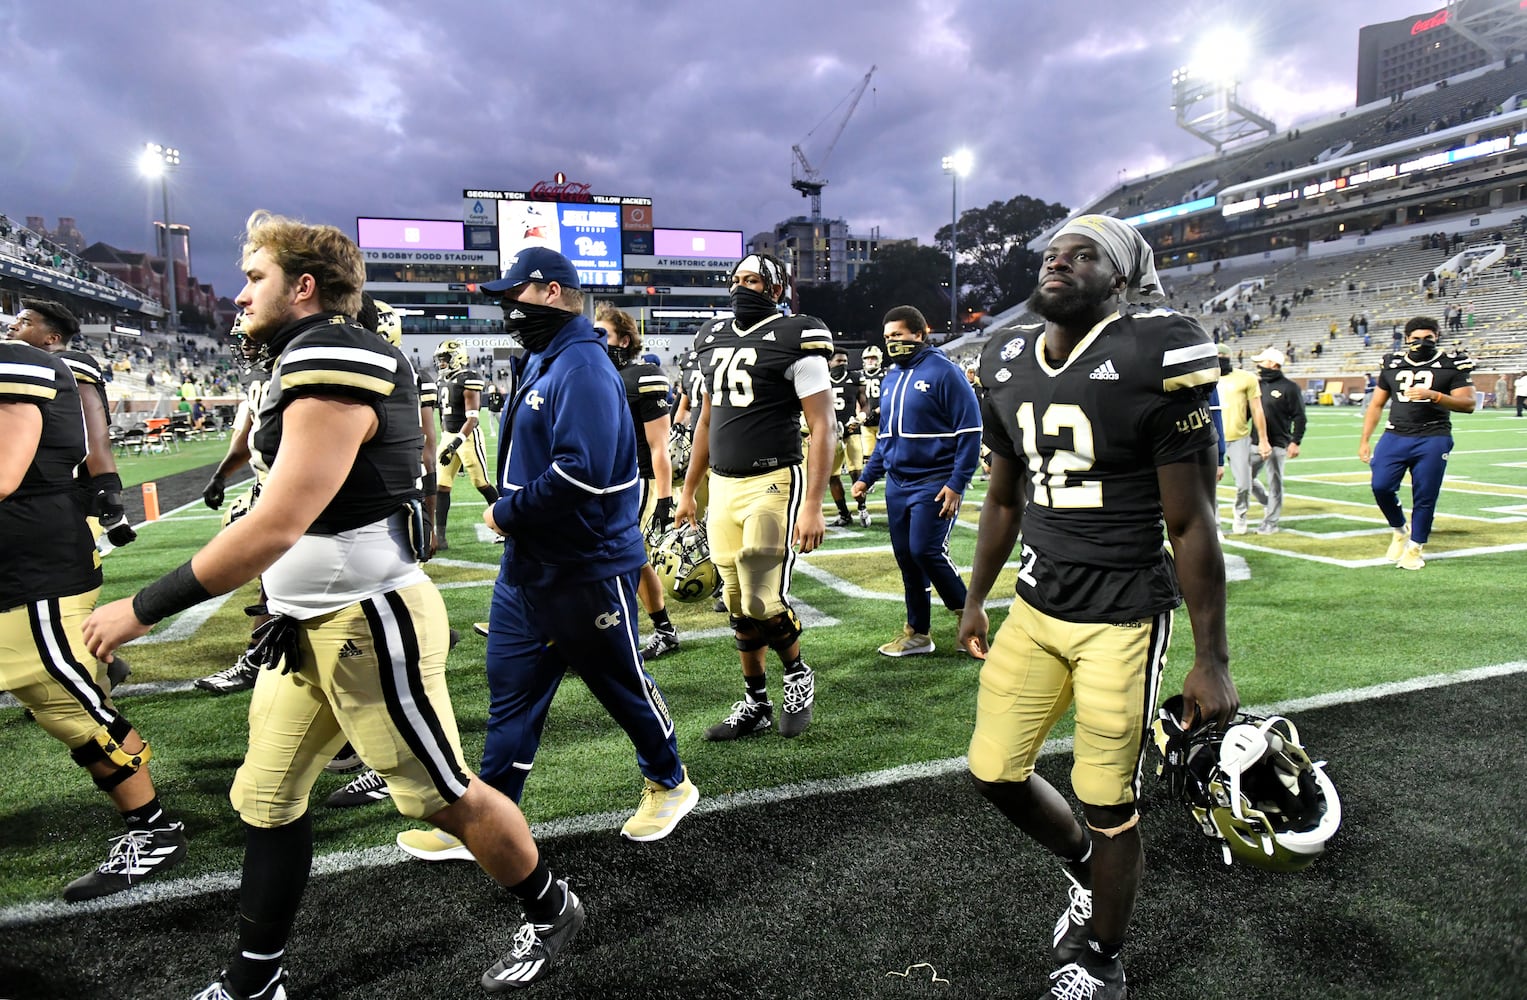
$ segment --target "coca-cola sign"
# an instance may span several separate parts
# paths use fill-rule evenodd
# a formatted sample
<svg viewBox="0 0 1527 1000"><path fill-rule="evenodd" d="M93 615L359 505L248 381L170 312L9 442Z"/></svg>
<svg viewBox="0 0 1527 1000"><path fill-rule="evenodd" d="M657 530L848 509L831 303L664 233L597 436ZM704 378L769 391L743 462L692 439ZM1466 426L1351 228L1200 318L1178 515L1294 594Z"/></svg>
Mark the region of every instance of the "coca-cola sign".
<svg viewBox="0 0 1527 1000"><path fill-rule="evenodd" d="M1449 19L1449 11L1444 9L1439 11L1431 17L1416 21L1412 26L1410 34L1414 36L1437 27L1445 25Z"/></svg>
<svg viewBox="0 0 1527 1000"><path fill-rule="evenodd" d="M567 181L565 174L559 172L555 174L552 182L539 181L534 184L527 193L528 198L538 200L569 202L589 202L593 200L590 193L591 185Z"/></svg>

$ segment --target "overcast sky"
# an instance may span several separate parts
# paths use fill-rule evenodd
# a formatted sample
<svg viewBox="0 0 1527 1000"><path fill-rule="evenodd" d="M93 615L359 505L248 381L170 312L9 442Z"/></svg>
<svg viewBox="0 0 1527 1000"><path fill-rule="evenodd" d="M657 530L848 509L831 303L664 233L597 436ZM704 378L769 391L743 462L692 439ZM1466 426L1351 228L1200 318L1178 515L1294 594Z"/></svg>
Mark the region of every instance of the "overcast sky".
<svg viewBox="0 0 1527 1000"><path fill-rule="evenodd" d="M135 162L146 139L180 147L184 163L171 181L171 219L192 225L194 271L225 297L238 292L237 239L248 212L262 207L353 230L357 215L461 219L463 187L523 189L560 171L600 193L650 196L661 227L739 229L749 236L809 207L790 186L793 143L824 170L823 214L848 219L854 231L929 241L950 214L950 181L940 170L940 157L962 146L973 150L976 167L959 192L961 209L1023 194L1078 207L1127 176L1159 169L1210 149L1174 125L1169 77L1216 24L1240 27L1252 45L1240 96L1282 127L1354 105L1358 27L1436 9L1402 0L1188 0L1184 2L979 0L759 0L738 4L675 0L535 4L510 0L267 0L261 3L0 0L0 213L75 217L88 240L145 250L159 203L158 185L139 178ZM879 68L829 160L820 162L850 94L872 64Z"/></svg>

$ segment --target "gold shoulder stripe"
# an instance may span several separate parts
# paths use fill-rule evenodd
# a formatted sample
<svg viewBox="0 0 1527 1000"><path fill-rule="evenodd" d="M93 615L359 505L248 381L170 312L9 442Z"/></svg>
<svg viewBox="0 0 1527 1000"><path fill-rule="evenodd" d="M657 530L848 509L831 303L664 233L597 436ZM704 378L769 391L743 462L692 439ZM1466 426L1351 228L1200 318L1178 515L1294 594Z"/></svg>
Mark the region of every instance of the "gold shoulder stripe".
<svg viewBox="0 0 1527 1000"><path fill-rule="evenodd" d="M281 376L281 387L284 391L298 386L327 385L343 386L366 390L381 396L389 396L394 390L395 386L391 381L377 377L346 371L329 369L301 371Z"/></svg>
<svg viewBox="0 0 1527 1000"><path fill-rule="evenodd" d="M1162 384L1163 393L1215 382L1219 380L1219 372L1217 367L1213 368L1206 368L1165 379Z"/></svg>
<svg viewBox="0 0 1527 1000"><path fill-rule="evenodd" d="M45 400L53 400L57 394L57 390L51 386L44 386L33 383L15 382L0 382L0 396L15 395L33 397Z"/></svg>
<svg viewBox="0 0 1527 1000"><path fill-rule="evenodd" d="M649 385L644 385L639 388L639 392L645 394L661 394L666 395L667 391L667 386Z"/></svg>
<svg viewBox="0 0 1527 1000"><path fill-rule="evenodd" d="M832 339L803 340L800 345L802 350L810 351L817 350L832 350L834 345Z"/></svg>

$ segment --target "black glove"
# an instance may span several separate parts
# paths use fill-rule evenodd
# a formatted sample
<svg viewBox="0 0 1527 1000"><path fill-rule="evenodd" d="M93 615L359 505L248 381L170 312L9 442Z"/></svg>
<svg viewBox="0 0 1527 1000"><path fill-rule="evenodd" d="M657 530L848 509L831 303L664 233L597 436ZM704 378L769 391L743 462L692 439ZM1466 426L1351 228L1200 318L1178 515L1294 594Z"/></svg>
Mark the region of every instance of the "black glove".
<svg viewBox="0 0 1527 1000"><path fill-rule="evenodd" d="M648 527L648 533L650 537L656 537L666 532L673 522L673 514L675 503L672 497L658 498L655 503L655 508Z"/></svg>
<svg viewBox="0 0 1527 1000"><path fill-rule="evenodd" d="M97 517L112 546L121 547L136 540L136 532L127 520L121 497L122 485L119 475L113 472L93 477L90 483L96 491L91 503L91 513Z"/></svg>
<svg viewBox="0 0 1527 1000"><path fill-rule="evenodd" d="M440 465L445 465L450 463L456 452L464 442L464 436L459 433L452 433L438 453L438 461Z"/></svg>
<svg viewBox="0 0 1527 1000"><path fill-rule="evenodd" d="M224 501L225 495L225 477L220 474L214 474L202 493L204 501L209 508L215 510L220 509Z"/></svg>
<svg viewBox="0 0 1527 1000"><path fill-rule="evenodd" d="M284 675L299 668L298 643L300 621L288 615L276 615L252 631L249 649L246 655L249 662L263 669L272 669L279 665Z"/></svg>

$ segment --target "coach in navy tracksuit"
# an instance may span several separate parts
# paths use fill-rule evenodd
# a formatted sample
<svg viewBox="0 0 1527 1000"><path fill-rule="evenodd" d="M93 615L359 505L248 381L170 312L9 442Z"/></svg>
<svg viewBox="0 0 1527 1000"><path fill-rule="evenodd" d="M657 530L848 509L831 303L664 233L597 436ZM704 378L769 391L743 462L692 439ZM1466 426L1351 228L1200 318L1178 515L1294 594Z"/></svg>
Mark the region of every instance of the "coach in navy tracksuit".
<svg viewBox="0 0 1527 1000"><path fill-rule="evenodd" d="M893 548L904 581L907 621L902 635L878 648L882 654L896 657L932 653L930 581L947 609L963 609L967 589L948 553L948 542L964 491L979 462L981 420L975 392L961 369L927 342L928 326L922 314L911 306L899 306L886 313L884 331L888 358L893 362L882 384L880 422L876 447L852 493L858 499L885 473L887 513Z"/></svg>
<svg viewBox="0 0 1527 1000"><path fill-rule="evenodd" d="M607 357L604 337L581 312L582 294L575 268L559 254L541 247L521 251L500 281L483 284L483 291L502 296L506 327L528 351L518 385L503 412L498 454L500 499L487 509L484 520L505 538L501 572L493 592L487 649L490 706L481 777L518 802L537 750L550 703L566 670L574 669L635 744L639 766L658 798L674 793L657 826L633 833L631 822L623 832L632 839L649 840L665 835L698 798L679 758L672 721L660 691L644 669L638 645L638 572L647 559L638 525L639 486L636 443L620 376Z"/></svg>

